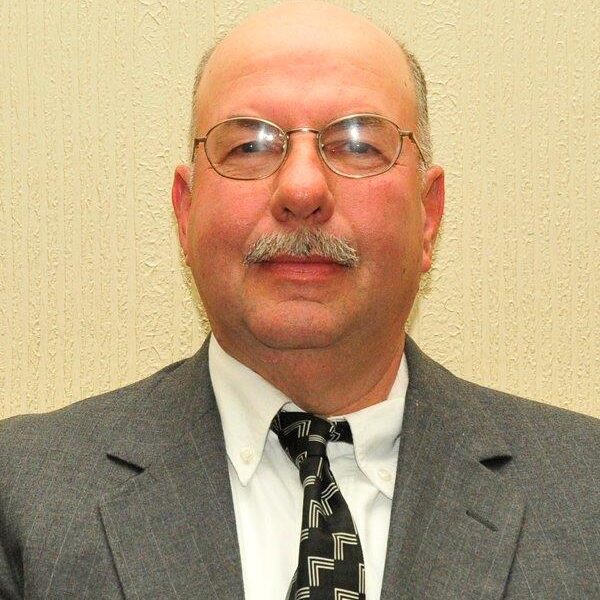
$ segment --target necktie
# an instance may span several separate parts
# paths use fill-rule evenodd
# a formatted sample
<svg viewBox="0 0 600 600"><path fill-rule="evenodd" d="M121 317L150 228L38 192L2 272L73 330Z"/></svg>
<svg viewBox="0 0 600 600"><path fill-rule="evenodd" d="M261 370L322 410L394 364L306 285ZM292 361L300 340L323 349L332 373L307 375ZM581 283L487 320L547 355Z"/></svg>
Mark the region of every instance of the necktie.
<svg viewBox="0 0 600 600"><path fill-rule="evenodd" d="M287 600L365 600L365 568L360 540L348 507L334 479L326 453L327 441L339 441L352 442L351 431L346 421L330 422L307 413L289 412L280 412L273 420L271 428L277 435L287 455L298 468L304 491L298 566L288 591Z"/></svg>

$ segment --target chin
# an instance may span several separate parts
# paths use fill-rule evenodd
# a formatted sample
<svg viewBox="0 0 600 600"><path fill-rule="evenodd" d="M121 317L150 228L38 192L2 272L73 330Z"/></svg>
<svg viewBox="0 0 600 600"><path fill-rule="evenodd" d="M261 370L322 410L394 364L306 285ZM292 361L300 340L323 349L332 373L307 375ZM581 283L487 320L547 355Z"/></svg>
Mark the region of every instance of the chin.
<svg viewBox="0 0 600 600"><path fill-rule="evenodd" d="M260 343L270 348L280 350L324 349L336 343L341 337L341 324L334 319L312 318L307 315L303 317L290 315L277 319L272 315L261 318L257 315L247 322L247 328Z"/></svg>

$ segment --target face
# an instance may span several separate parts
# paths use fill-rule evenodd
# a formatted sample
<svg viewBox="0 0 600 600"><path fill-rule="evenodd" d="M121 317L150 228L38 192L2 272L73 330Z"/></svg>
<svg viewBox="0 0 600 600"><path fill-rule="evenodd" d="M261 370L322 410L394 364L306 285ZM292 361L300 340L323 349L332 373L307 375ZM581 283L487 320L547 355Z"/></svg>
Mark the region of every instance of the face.
<svg viewBox="0 0 600 600"><path fill-rule="evenodd" d="M429 269L432 249L443 207L443 173L437 166L424 175L418 170L419 155L414 145L406 140L397 164L385 174L363 179L350 179L331 172L321 161L313 132L293 133L290 151L283 167L266 179L250 181L227 180L212 169L201 146L197 149L192 190L187 167L178 167L172 192L181 243L217 340L234 356L245 357L262 350L335 349L366 348L370 340L386 343L401 335L416 293L421 272ZM395 45L387 62L381 60L383 39L347 28L343 38L315 30L314 20L302 35L294 22L295 34L285 30L285 23L263 28L261 35L251 29L228 40L215 52L198 91L199 107L196 135L204 135L211 126L233 116L252 116L271 120L286 130L302 127L320 128L338 117L359 112L377 113L393 120L403 129L415 129L414 91L405 61ZM344 267L314 255L301 260L282 255L268 262L246 265L243 257L261 235L307 228L333 234L346 240L359 251L358 267Z"/></svg>

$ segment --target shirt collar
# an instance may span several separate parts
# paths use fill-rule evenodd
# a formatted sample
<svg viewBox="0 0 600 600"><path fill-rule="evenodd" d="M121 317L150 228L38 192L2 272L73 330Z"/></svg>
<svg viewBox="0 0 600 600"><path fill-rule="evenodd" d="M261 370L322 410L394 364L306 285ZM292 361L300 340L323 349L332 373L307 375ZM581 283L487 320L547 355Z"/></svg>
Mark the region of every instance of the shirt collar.
<svg viewBox="0 0 600 600"><path fill-rule="evenodd" d="M301 410L284 394L256 373L226 353L212 334L209 343L209 370L223 429L227 454L242 485L246 486L261 460L272 419L283 406L287 410ZM399 439L408 380L408 370L405 356L403 356L396 379L386 400L342 417L349 422L353 437L353 449L358 466L371 483L389 498L393 496Z"/></svg>
<svg viewBox="0 0 600 600"><path fill-rule="evenodd" d="M404 410L406 392L408 385L408 370L406 358L403 354L398 372L387 399L378 403L344 416L348 422L352 431L354 452L356 461L361 471L380 492L390 499L393 497L399 446L399 440Z"/></svg>
<svg viewBox="0 0 600 600"><path fill-rule="evenodd" d="M289 400L284 394L256 373L226 353L212 334L209 343L209 369L213 388L222 424L227 454L236 471L242 485L246 485L254 473L261 459L271 422L277 413Z"/></svg>

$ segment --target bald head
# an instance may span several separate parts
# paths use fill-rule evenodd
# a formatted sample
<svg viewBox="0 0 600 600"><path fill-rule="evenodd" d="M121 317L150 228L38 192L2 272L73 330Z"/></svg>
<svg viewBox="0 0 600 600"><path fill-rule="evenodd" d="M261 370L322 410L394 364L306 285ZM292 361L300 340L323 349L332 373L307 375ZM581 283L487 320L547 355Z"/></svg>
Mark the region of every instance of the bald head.
<svg viewBox="0 0 600 600"><path fill-rule="evenodd" d="M226 95L231 77L243 73L245 77L259 76L261 70L278 61L287 60L290 74L295 73L298 78L306 77L306 85L310 87L310 68L340 70L348 63L380 77L381 86L401 98L413 122L412 126L422 146L425 166L431 163L431 147L427 109L426 86L422 71L413 55L408 52L402 44L361 16L325 2L303 0L282 3L256 13L245 20L205 54L199 66L194 84L190 141L214 123L207 120L208 107L219 101L219 95Z"/></svg>
<svg viewBox="0 0 600 600"><path fill-rule="evenodd" d="M323 2L284 2L250 16L231 32L217 47L206 67L206 83L217 80L221 72L231 66L243 68L247 62L260 58L267 61L284 52L301 57L307 61L322 59L324 55L338 55L356 47L354 59L357 63L369 63L374 60L392 65L393 70L407 70L406 60L396 43L385 33L362 17L340 8ZM199 92L203 94L201 84Z"/></svg>

